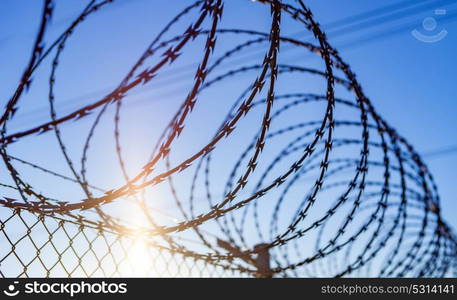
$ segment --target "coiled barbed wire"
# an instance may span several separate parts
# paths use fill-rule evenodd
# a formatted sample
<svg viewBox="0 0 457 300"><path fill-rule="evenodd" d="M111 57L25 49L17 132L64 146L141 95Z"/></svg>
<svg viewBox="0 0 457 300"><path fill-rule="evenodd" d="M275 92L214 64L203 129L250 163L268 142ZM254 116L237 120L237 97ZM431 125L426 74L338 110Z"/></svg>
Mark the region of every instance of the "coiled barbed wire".
<svg viewBox="0 0 457 300"><path fill-rule="evenodd" d="M221 0L202 0L189 4L161 30L120 83L102 99L79 108L63 116L57 116L55 88L59 63L67 42L85 20L114 1L91 1L65 31L46 50L43 44L54 1L46 0L38 33L29 63L14 94L7 103L1 119L0 154L13 183L1 183L2 187L18 192L20 199L6 197L0 201L4 207L93 228L124 236L141 234L150 246L215 265L224 269L263 277L280 276L446 276L456 271L457 244L454 234L441 217L440 200L433 177L415 149L379 115L349 66L331 45L304 1L258 0L259 9L267 5L272 13L268 32L245 29L222 29L225 2ZM159 138L149 158L140 171L130 176L126 166L129 158L123 153L121 115L123 108L128 105L129 91L152 83L176 63L191 44L203 45L200 59L183 101ZM235 82L239 88L247 75L253 78L231 104L227 115L205 129L213 131L210 139L188 156L176 155L185 148L178 141L188 132L197 108L208 105L205 93ZM111 105L115 105L114 122L115 153L125 185L108 190L91 183L87 174L97 164L88 164L90 145L96 141L95 133ZM54 51L49 81L50 121L20 132L10 133L7 127L18 109L26 104L21 102L22 93L31 86L34 74ZM10 144L30 144L33 134L45 134L54 130L59 148L72 175L67 177L35 162L30 162L10 154ZM85 195L84 199L54 198L37 191L19 171L15 162L80 186ZM90 118L92 112L97 112L84 141L79 172L65 144L62 130L71 122ZM148 192L167 183L171 197L161 201L175 205L182 218L169 224L157 220ZM318 67L282 63L280 49L284 44L314 55L320 62ZM134 227L125 216L113 214L107 207L118 203L128 209L131 203L139 207L148 224ZM311 33L315 44L286 36L282 24L284 19L293 20ZM261 61L233 68L229 61L255 46L264 47L264 55ZM237 42L233 48L218 53L216 44L231 35ZM194 22L180 30L177 24L199 9ZM305 80L321 83L322 94L310 92ZM196 248L184 242L182 236L194 235L201 244ZM219 175L227 165L231 166L224 186ZM300 82L299 86L287 82L292 77ZM219 91L217 102L227 97ZM202 198L196 194L202 190L205 194ZM204 207L201 200L206 200L209 207ZM184 183L191 184L187 193Z"/></svg>

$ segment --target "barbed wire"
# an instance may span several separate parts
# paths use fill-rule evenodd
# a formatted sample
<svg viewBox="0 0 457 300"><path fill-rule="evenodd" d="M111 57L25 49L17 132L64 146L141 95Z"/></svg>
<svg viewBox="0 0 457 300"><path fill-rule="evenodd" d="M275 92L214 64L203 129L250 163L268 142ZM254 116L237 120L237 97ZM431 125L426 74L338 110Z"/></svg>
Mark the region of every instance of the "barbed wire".
<svg viewBox="0 0 457 300"><path fill-rule="evenodd" d="M67 276L123 276L122 265L131 264L133 247L138 239L151 255L152 264L144 273L153 276L170 275L170 263L186 276L210 276L208 267L217 271L216 276L386 276L447 276L456 272L457 244L455 235L441 216L440 197L433 177L415 149L380 116L351 69L332 45L304 1L257 0L259 12L265 5L270 8L271 21L268 31L222 28L225 2L221 0L200 0L187 5L163 27L117 86L100 99L59 117L55 93L61 57L68 40L75 35L79 26L113 1L90 1L76 19L47 49L44 45L48 24L53 12L53 1L45 0L39 28L29 63L13 95L7 103L1 119L0 154L12 182L0 182L1 186L20 195L0 198L4 213L0 218L0 229L11 249L0 258L0 275L7 276L4 262L14 258L20 270L18 276L30 276L30 266L37 263L48 277L58 268ZM122 112L133 89L152 84L167 69L177 65L189 47L196 44L204 47L184 99L158 138L144 167L131 176L127 166L132 157L125 153L122 135ZM97 141L96 132L114 104L113 126L114 151L124 183L114 188L102 188L89 179L88 172L99 167L88 162L91 145ZM18 110L27 105L21 99L25 90L30 89L35 72L45 64L51 53L48 98L51 121L11 134L7 126ZM11 154L10 144L30 145L35 134L42 135L54 131L58 147L71 174L65 175L35 161L29 161ZM192 145L192 154L182 157L187 147L179 144L185 135L201 135L190 129L200 108L212 105L221 106L230 82L243 87L218 124L207 124L206 130L213 136L201 146ZM26 168L79 187L85 196L81 199L71 199L69 194L57 199L49 189L43 193L33 186ZM71 121L76 124L95 115L83 141L79 168L69 151L75 146L64 143L63 130ZM170 193L166 205L174 205L181 218L159 213L151 204L151 192L164 186L167 181ZM283 45L311 54L319 63L307 66L281 63ZM229 62L253 48L264 45L262 61L236 67ZM286 34L283 19L292 20L312 34L314 41L309 43ZM146 221L137 226L124 214L118 215L109 208L119 204L123 211L137 208ZM26 228L15 241L8 226L17 219ZM26 258L16 248L29 241L35 250L34 256ZM50 267L41 253L49 247L58 257ZM39 226L48 238L41 245L33 235ZM233 47L218 51L216 45L225 39L233 41ZM215 104L203 99L208 91L216 91ZM154 272L158 260L165 260L165 272ZM322 92L311 92L308 82L318 82ZM84 258L90 256L96 263L95 269L87 267ZM193 13L196 17L189 25L179 28ZM230 169L224 185L221 175L226 168ZM72 259L63 257L70 252L77 265L70 267ZM86 244L82 247L74 244L81 237ZM70 225L78 229L74 234L69 232ZM57 245L68 243L62 250Z"/></svg>

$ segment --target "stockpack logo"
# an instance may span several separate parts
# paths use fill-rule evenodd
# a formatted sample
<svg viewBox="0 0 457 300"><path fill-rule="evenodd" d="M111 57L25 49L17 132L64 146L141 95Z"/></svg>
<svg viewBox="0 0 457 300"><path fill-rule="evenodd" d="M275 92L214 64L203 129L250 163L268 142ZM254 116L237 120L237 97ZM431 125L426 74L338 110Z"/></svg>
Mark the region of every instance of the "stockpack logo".
<svg viewBox="0 0 457 300"><path fill-rule="evenodd" d="M17 290L16 286L19 282L18 281L14 281L14 283L7 286L9 287L2 292L7 296L12 297L17 296L20 292L21 291Z"/></svg>
<svg viewBox="0 0 457 300"><path fill-rule="evenodd" d="M21 290L18 287L19 281L14 281L11 285L10 283L3 292L7 297L14 297L20 294L25 295L52 294L57 294L63 296L69 295L72 298L77 295L84 294L88 295L93 294L127 294L127 283L110 283L105 281L97 282L87 282L83 281L79 282L38 282L40 281L26 282Z"/></svg>

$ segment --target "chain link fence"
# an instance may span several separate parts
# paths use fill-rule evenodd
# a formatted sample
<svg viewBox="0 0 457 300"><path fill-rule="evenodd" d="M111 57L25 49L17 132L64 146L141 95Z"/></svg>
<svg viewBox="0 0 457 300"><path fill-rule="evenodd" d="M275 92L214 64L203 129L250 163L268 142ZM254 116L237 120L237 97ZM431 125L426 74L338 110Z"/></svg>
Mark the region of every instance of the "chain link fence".
<svg viewBox="0 0 457 300"><path fill-rule="evenodd" d="M0 276L9 278L14 277L133 277L240 277L244 275L204 261L195 259L149 245L140 238L136 239L109 232L102 228L80 224L60 218L51 217L14 209L2 209L0 221L0 242L2 246L0 252Z"/></svg>

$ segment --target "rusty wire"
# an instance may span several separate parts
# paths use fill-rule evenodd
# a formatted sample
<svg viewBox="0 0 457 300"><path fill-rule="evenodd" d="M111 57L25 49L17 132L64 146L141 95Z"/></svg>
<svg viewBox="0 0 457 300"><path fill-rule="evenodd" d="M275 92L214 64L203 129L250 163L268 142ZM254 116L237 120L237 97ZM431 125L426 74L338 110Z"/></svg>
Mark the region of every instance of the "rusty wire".
<svg viewBox="0 0 457 300"><path fill-rule="evenodd" d="M199 0L183 8L157 35L120 83L103 98L58 117L55 91L59 63L67 42L87 18L93 18L113 1L91 1L65 31L46 49L43 42L53 10L53 1L46 0L31 57L16 90L7 103L1 119L0 153L12 183L0 182L2 187L17 193L18 198L4 197L0 229L10 250L0 256L1 276L97 276L126 276L139 273L124 270L132 259L132 248L139 239L148 254L142 259L150 264L140 272L143 276L420 276L448 276L456 272L457 243L453 232L442 218L439 195L432 175L414 148L379 115L351 69L332 46L308 7L302 1L258 0L259 9L267 5L272 13L270 27L267 33L254 30L221 28L225 3L221 0ZM183 101L159 138L146 164L132 177L126 167L129 157L123 153L121 115L132 90L149 84L178 61L188 46L195 43L203 44L200 60ZM180 136L185 134L196 108L205 105L204 92L222 87L230 81L242 86L245 74L254 78L241 91L220 123L208 125L212 137L194 152L176 163L172 155L184 148L179 143ZM110 189L101 188L89 180L87 173L97 165L88 163L90 144L96 141L98 127L113 104L115 152L124 184ZM30 87L35 73L52 53L48 94L50 121L12 134L7 126L19 108L27 104L20 101L24 91ZM35 161L31 162L10 154L10 144L33 144L33 134L48 134L53 131L71 175L63 175ZM79 186L85 195L84 199L56 199L37 190L18 169L17 163ZM69 153L62 131L67 125L91 118L95 114L84 141L79 169ZM158 221L148 191L168 184L170 195L165 201L176 206L173 223ZM282 63L281 50L284 45L312 55L321 62L319 67ZM116 215L106 208L113 204L139 207L148 225L132 226L123 215ZM314 43L283 35L283 19L292 19L313 35ZM262 60L236 67L229 62L254 46L264 47ZM323 93L309 92L305 80L299 91L290 92L287 81L291 76L295 78L319 80ZM226 162L226 152L236 154L224 187L218 174ZM238 41L234 47L217 53L217 41L231 38ZM192 13L196 14L195 20L182 31L177 24ZM33 253L27 257L18 250L25 242L32 245ZM244 120L257 116L256 128L246 128ZM53 264L46 263L43 249L52 249ZM19 223L23 230L12 237L11 225ZM40 243L34 237L39 231L48 237ZM292 124L291 114L298 114L300 122ZM240 131L253 133L253 137L238 136ZM307 107L320 112L307 116ZM15 261L15 266L5 268L9 261ZM187 191L181 182L187 182L191 187Z"/></svg>

